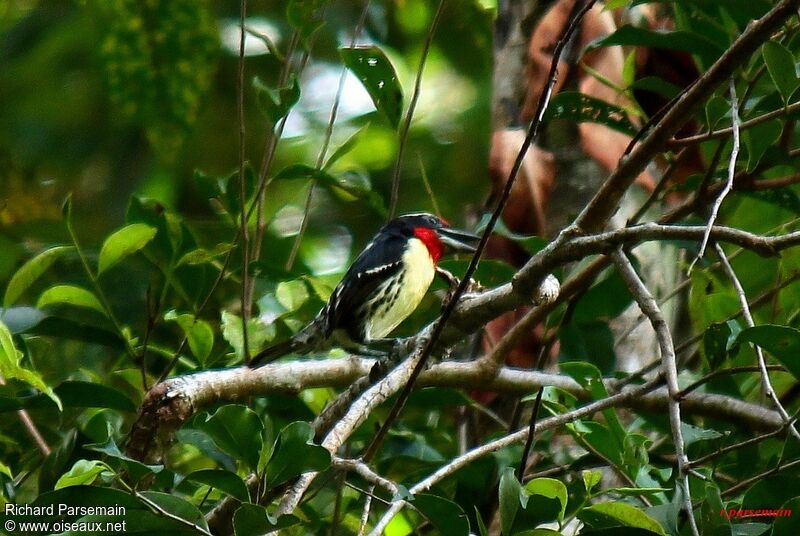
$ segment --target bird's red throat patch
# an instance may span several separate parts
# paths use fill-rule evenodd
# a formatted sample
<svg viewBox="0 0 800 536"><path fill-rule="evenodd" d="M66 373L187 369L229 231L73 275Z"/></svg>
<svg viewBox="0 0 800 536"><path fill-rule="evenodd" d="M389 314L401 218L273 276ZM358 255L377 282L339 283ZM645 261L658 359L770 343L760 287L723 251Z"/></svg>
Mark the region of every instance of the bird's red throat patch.
<svg viewBox="0 0 800 536"><path fill-rule="evenodd" d="M444 247L435 231L429 228L423 227L416 227L414 230L414 234L426 247L434 263L437 264L442 255Z"/></svg>

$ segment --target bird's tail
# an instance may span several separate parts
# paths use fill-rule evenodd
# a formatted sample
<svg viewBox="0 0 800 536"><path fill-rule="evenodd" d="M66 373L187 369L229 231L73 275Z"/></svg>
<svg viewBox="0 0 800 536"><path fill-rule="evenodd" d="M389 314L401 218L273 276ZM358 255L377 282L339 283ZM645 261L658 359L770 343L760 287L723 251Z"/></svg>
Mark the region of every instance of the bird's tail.
<svg viewBox="0 0 800 536"><path fill-rule="evenodd" d="M267 364L281 357L294 351L295 342L293 338L291 338L270 346L260 352L256 355L252 357L248 365L251 368Z"/></svg>
<svg viewBox="0 0 800 536"><path fill-rule="evenodd" d="M317 318L299 332L289 339L280 342L268 347L252 357L248 365L252 368L259 366L265 365L281 357L290 353L304 354L315 349L324 339L324 317L318 314Z"/></svg>

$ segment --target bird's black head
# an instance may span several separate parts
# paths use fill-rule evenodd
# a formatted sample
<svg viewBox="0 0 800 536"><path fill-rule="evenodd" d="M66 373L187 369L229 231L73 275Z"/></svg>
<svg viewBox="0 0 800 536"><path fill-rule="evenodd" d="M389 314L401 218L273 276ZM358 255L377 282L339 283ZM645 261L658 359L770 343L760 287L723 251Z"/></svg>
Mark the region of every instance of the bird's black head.
<svg viewBox="0 0 800 536"><path fill-rule="evenodd" d="M425 244L435 263L438 261L444 251L459 251L470 252L474 251L480 238L474 234L451 228L447 221L428 213L414 213L397 217L385 225L384 231L399 233L408 238L417 238Z"/></svg>

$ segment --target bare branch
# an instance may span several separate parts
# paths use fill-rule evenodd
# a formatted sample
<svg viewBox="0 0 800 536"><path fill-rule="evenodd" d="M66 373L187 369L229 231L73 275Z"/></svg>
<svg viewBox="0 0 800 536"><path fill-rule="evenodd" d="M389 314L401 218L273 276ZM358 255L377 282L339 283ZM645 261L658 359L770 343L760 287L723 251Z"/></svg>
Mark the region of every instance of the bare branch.
<svg viewBox="0 0 800 536"><path fill-rule="evenodd" d="M674 346L670 330L656 301L636 272L629 259L620 249L612 254L616 267L643 313L648 316L656 335L660 347L662 363L662 373L666 379L669 395L668 407L672 432L677 458L678 474L675 480L682 489L682 498L691 530L695 536L700 536L693 514L688 476L689 461L685 451L685 447L681 427L680 404L679 400L680 390L678 383L677 367Z"/></svg>
<svg viewBox="0 0 800 536"><path fill-rule="evenodd" d="M696 262L703 257L710 237L711 229L714 225L716 221L719 209L725 198L732 189L734 182L736 163L740 147L740 140L738 106L735 85L735 81L732 76L730 80L731 112L733 131L733 143L731 153L729 159L727 180L721 191L713 203L711 213L708 222L707 229L703 237L698 255L689 266L688 273L690 273Z"/></svg>

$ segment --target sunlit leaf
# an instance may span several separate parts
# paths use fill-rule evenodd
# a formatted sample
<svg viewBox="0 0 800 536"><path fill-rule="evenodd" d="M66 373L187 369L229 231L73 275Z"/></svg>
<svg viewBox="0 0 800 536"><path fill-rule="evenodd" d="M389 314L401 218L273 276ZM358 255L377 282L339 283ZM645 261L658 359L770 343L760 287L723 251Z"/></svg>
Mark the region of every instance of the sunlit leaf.
<svg viewBox="0 0 800 536"><path fill-rule="evenodd" d="M558 519L563 520L567 505L568 495L567 488L561 481L550 478L535 478L524 485L524 491L530 495L538 495L557 500L561 505ZM535 501L538 499L534 498L531 500Z"/></svg>
<svg viewBox="0 0 800 536"><path fill-rule="evenodd" d="M151 240L156 236L157 229L148 225L139 223L135 223L126 226L112 233L104 242L99 255L98 268L98 275L102 274L122 260L126 257L139 251Z"/></svg>
<svg viewBox="0 0 800 536"><path fill-rule="evenodd" d="M97 460L88 460L82 459L75 462L70 470L59 478L54 487L55 490L67 487L91 484L98 477L104 473L110 475L115 472L104 462Z"/></svg>
<svg viewBox="0 0 800 536"><path fill-rule="evenodd" d="M186 265L198 265L212 262L212 261L229 252L234 246L231 244L219 244L211 249L198 248L188 252L181 257L177 263L177 266Z"/></svg>
<svg viewBox="0 0 800 536"><path fill-rule="evenodd" d="M189 347L192 353L203 365L210 354L214 344L214 332L210 325L204 320L196 319L192 314L179 314L173 310L167 312L164 316L165 321L174 321L179 325L187 339Z"/></svg>
<svg viewBox="0 0 800 536"><path fill-rule="evenodd" d="M12 277L6 289L3 302L3 306L7 308L18 300L21 295L59 258L65 254L74 251L74 247L70 246L57 246L44 251L25 263L17 271Z"/></svg>
<svg viewBox="0 0 800 536"><path fill-rule="evenodd" d="M345 64L360 80L372 99L377 110L384 115L394 128L398 127L402 111L403 94L394 67L381 49L376 46L363 46L365 47L344 48L340 49L340 54Z"/></svg>
<svg viewBox="0 0 800 536"><path fill-rule="evenodd" d="M666 536L664 529L657 521L636 507L629 504L618 502L606 502L584 507L578 514L578 518L592 527L601 528L619 526L625 526L643 529L662 536Z"/></svg>
<svg viewBox="0 0 800 536"><path fill-rule="evenodd" d="M13 475L10 468L6 465L4 463L0 462L0 475L4 475L8 477L9 479L13 479Z"/></svg>
<svg viewBox="0 0 800 536"><path fill-rule="evenodd" d="M37 308L41 309L50 306L58 304L63 304L91 309L107 317L105 309L94 293L84 288L73 285L57 285L47 289L41 294L37 303Z"/></svg>
<svg viewBox="0 0 800 536"><path fill-rule="evenodd" d="M242 327L242 318L226 311L221 312L221 324L223 337L233 348L236 354L237 358L242 359L244 355L244 337ZM272 324L267 325L258 318L251 318L248 324L248 349L251 356L257 353L270 341L276 336L276 327Z"/></svg>
<svg viewBox="0 0 800 536"><path fill-rule="evenodd" d="M55 402L59 410L64 411L60 400L53 390L43 379L37 372L23 368L21 362L23 355L15 346L11 333L5 324L0 321L0 375L6 380L17 379L26 383L34 387L46 395Z"/></svg>

